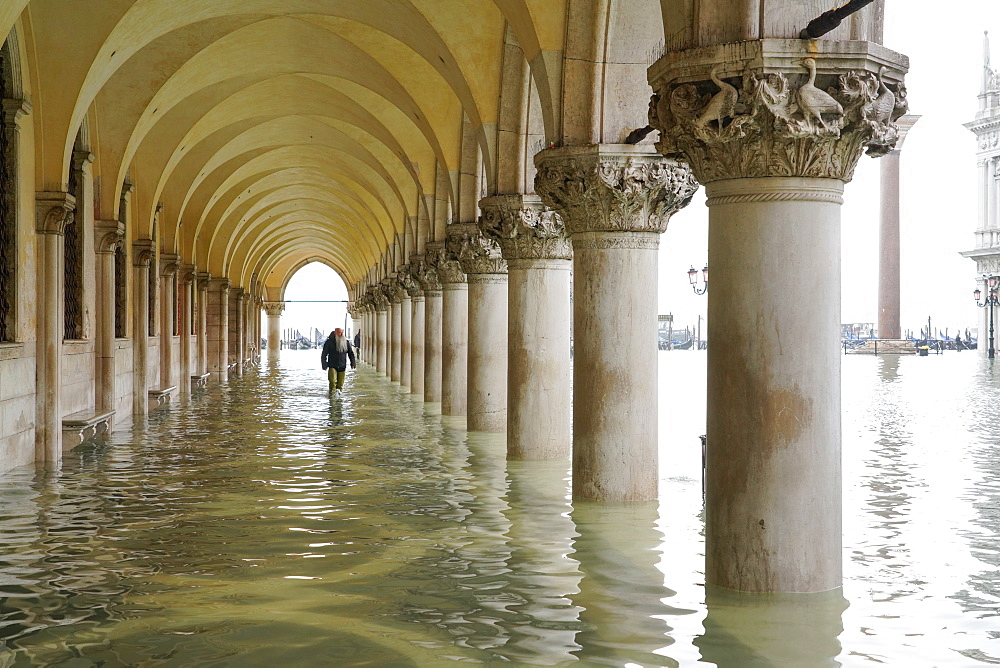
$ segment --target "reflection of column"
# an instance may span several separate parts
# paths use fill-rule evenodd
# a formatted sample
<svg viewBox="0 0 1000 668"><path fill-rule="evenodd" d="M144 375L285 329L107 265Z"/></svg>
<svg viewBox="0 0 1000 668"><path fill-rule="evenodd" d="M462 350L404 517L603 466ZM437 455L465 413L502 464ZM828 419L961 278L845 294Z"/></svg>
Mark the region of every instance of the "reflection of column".
<svg viewBox="0 0 1000 668"><path fill-rule="evenodd" d="M669 629L662 616L683 612L661 602L674 594L663 585L663 575L657 567L663 551L664 537L656 527L658 514L655 502L617 505L575 503L571 516L578 534L571 557L579 562L579 569L583 574L578 593L569 596L581 610L580 618L583 628L575 638L581 649L574 653L579 657L602 656L612 665L663 665L663 657L657 654Z"/></svg>
<svg viewBox="0 0 1000 668"><path fill-rule="evenodd" d="M442 322L441 327L442 349L441 398L443 415L465 415L467 410L468 311L468 287L459 264L449 252L443 248L436 249L440 254L435 260L435 268L442 287Z"/></svg>
<svg viewBox="0 0 1000 668"><path fill-rule="evenodd" d="M709 263L713 270L708 308L712 343L708 352L706 522L706 583L738 591L807 593L830 590L841 586L841 465L839 320L840 312L840 210L844 181L849 180L862 149L879 156L891 150L898 136L895 126L866 100L875 99L880 89L898 90L905 59L879 46L879 62L869 57L866 42L808 41L809 49L837 49L836 54L816 53L804 61L806 41L765 40L741 43L741 61L735 64L729 45L698 49L698 65L691 67L688 53L669 53L649 70L655 93L650 122L660 131L660 149L688 162L706 190L709 213ZM718 132L666 102L716 85L718 79L755 82L742 88L739 115L730 107L731 130ZM821 123L801 116L799 82L807 75L843 109ZM783 97L771 97L775 87L790 91ZM785 73L801 72L790 85Z"/></svg>
<svg viewBox="0 0 1000 668"><path fill-rule="evenodd" d="M36 231L38 235L37 320L36 377L36 395L39 399L35 423L35 460L57 462L62 458L61 392L62 388L62 345L64 333L64 310L63 306L64 286L64 236L66 225L71 222L76 203L73 196L64 192L38 192L36 196Z"/></svg>
<svg viewBox="0 0 1000 668"><path fill-rule="evenodd" d="M132 257L133 263L133 415L144 415L148 413L148 383L147 379L149 323L149 274L153 257L152 240L139 240L133 243Z"/></svg>
<svg viewBox="0 0 1000 668"><path fill-rule="evenodd" d="M229 280L216 278L209 280L207 316L207 328L208 332L207 341L208 370L216 380L223 382L228 381L228 315L229 309L228 302Z"/></svg>
<svg viewBox="0 0 1000 668"><path fill-rule="evenodd" d="M665 231L670 214L688 203L697 185L686 168L650 152L649 147L633 145L596 145L545 150L535 156L538 171L535 183L538 194L561 215L572 240L574 257L574 310L573 419L574 499L643 500L657 498L657 366L655 333L657 256L660 234ZM614 327L613 353L608 353L609 327Z"/></svg>
<svg viewBox="0 0 1000 668"><path fill-rule="evenodd" d="M161 253L160 258L160 319L160 388L172 387L174 383L173 367L174 349L173 343L174 329L173 325L176 314L174 283L180 256Z"/></svg>
<svg viewBox="0 0 1000 668"><path fill-rule="evenodd" d="M277 361L280 355L281 319L281 315L285 307L284 302L265 302L264 306L267 314L268 324L268 332L267 341L269 362L273 363Z"/></svg>
<svg viewBox="0 0 1000 668"><path fill-rule="evenodd" d="M514 459L536 459L568 457L570 453L571 387L570 340L570 277L572 251L561 220L555 213L546 209L536 195L508 195L487 198L480 201L482 228L497 240L509 267L509 306L507 338L508 356L507 393L507 441L508 457Z"/></svg>
<svg viewBox="0 0 1000 668"><path fill-rule="evenodd" d="M467 428L471 431L501 432L506 430L507 397L507 265L496 242L484 234L477 223L459 223L448 226L448 247L458 258L468 281Z"/></svg>
<svg viewBox="0 0 1000 668"><path fill-rule="evenodd" d="M899 119L899 138L894 149L880 160L881 192L879 285L878 294L879 311L878 316L878 335L880 339L901 339L900 318L900 236L899 207L900 203L899 176L900 149L907 132L920 117L916 115L908 115Z"/></svg>
<svg viewBox="0 0 1000 668"><path fill-rule="evenodd" d="M424 257L415 275L423 288L425 300L424 313L424 402L438 402L442 401L443 343L443 293L437 270L437 262L444 247L439 241L426 244Z"/></svg>
<svg viewBox="0 0 1000 668"><path fill-rule="evenodd" d="M124 224L114 220L95 222L96 278L95 394L97 411L106 411L113 410L115 406L115 380L116 376L115 353L115 330L116 308L115 283L115 255L119 244L123 243Z"/></svg>
<svg viewBox="0 0 1000 668"><path fill-rule="evenodd" d="M843 632L842 614L849 606L840 589L812 594L775 594L763 596L730 591L716 586L706 589L707 616L703 622L704 634L694 639L694 644L701 649L701 658L707 663L715 665L820 666L838 666L836 658L843 650L838 636Z"/></svg>
<svg viewBox="0 0 1000 668"><path fill-rule="evenodd" d="M180 344L180 372L179 384L181 397L189 396L191 392L191 348L192 320L193 280L193 266L187 265L179 267L178 282L178 292L180 320L179 324Z"/></svg>

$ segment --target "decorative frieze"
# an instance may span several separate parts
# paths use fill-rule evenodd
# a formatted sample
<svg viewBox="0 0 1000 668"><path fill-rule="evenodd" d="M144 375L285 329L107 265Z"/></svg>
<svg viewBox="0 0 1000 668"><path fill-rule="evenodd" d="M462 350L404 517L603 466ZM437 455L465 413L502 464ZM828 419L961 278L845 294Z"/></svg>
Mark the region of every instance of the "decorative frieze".
<svg viewBox="0 0 1000 668"><path fill-rule="evenodd" d="M460 264L443 242L430 242L425 245L425 260L429 266L435 273L440 284L457 283L462 283L467 280Z"/></svg>
<svg viewBox="0 0 1000 668"><path fill-rule="evenodd" d="M649 80L654 91L649 108L650 125L661 133L656 147L663 155L688 162L701 184L724 179L777 176L834 178L849 182L862 152L878 157L892 150L900 136L896 121L907 112L906 90L902 80L909 63L906 57L873 43L766 39L668 53L650 68Z"/></svg>
<svg viewBox="0 0 1000 668"><path fill-rule="evenodd" d="M496 241L485 235L477 223L454 223L447 226L446 230L447 236L446 246L451 255L457 259L463 271L467 274L503 274L507 272L507 264Z"/></svg>
<svg viewBox="0 0 1000 668"><path fill-rule="evenodd" d="M502 195L484 198L479 203L482 214L479 223L483 232L498 243L505 260L532 259L572 259L572 249L563 221L555 211L545 206L538 195L519 195Z"/></svg>
<svg viewBox="0 0 1000 668"><path fill-rule="evenodd" d="M550 148L536 154L535 189L542 200L560 214L570 235L583 232L664 232L671 215L688 204L697 188L697 183L685 165L650 152L647 146L619 145L590 145L577 147Z"/></svg>

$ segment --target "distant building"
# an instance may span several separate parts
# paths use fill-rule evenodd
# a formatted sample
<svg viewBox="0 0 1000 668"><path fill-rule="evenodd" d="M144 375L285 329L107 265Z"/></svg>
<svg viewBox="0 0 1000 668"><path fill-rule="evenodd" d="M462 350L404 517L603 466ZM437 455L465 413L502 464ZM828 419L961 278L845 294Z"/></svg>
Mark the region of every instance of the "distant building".
<svg viewBox="0 0 1000 668"><path fill-rule="evenodd" d="M875 337L875 327L874 323L845 323L841 325L841 339L863 339Z"/></svg>

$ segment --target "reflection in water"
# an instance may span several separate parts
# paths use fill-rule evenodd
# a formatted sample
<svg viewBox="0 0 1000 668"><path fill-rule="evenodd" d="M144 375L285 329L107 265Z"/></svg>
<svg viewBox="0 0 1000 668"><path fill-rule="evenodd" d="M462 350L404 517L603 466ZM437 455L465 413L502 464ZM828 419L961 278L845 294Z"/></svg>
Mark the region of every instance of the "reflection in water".
<svg viewBox="0 0 1000 668"><path fill-rule="evenodd" d="M703 660L721 666L738 666L748 668L779 666L822 667L843 665L836 658L842 651L838 637L843 630L842 614L849 604L840 590L814 594L792 594L776 595L744 594L713 587L708 589L706 598L708 613L704 623L705 633L694 642L701 649Z"/></svg>
<svg viewBox="0 0 1000 668"><path fill-rule="evenodd" d="M367 370L349 375L347 394L331 398L312 352L289 353L281 364L199 393L187 404L143 418L105 444L77 448L59 469L25 467L0 476L0 665L359 665L436 666L450 663L534 665L907 666L986 666L1000 658L1000 437L1000 419L988 408L1000 402L999 372L971 355L936 358L844 358L845 594L787 597L751 597L713 590L704 601L699 466L695 438L673 436L661 454L664 493L660 505L570 504L568 462L505 462L504 435L466 433L464 418L446 417ZM704 354L674 351L660 355L664 379L704 375ZM671 405L678 420L701 409Z"/></svg>

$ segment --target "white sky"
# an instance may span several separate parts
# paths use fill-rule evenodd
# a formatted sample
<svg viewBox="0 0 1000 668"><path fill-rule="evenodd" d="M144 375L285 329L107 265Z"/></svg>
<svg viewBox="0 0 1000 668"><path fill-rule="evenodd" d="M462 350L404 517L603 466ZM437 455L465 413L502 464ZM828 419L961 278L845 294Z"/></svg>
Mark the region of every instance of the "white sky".
<svg viewBox="0 0 1000 668"><path fill-rule="evenodd" d="M973 233L977 225L975 136L961 125L974 119L981 79L983 30L993 30L993 65L1000 65L1000 3L996 0L958 0L947 5L924 0L887 0L884 45L909 56L911 68L906 80L910 112L922 116L908 135L901 156L901 327L917 331L930 315L936 328L975 328L978 313L972 298L976 265L957 254L974 246ZM852 182L847 185L842 213L842 322L876 322L877 308L879 197L879 161L863 155ZM707 260L707 210L701 190L689 206L674 216L661 242L658 288L661 313L674 312L676 327L693 326L706 311L706 298L692 295L686 272L691 264L700 269ZM313 264L302 269L291 281L286 299L347 299L342 281L327 266ZM343 304L289 304L282 319L282 327L320 327L328 331L345 321Z"/></svg>

